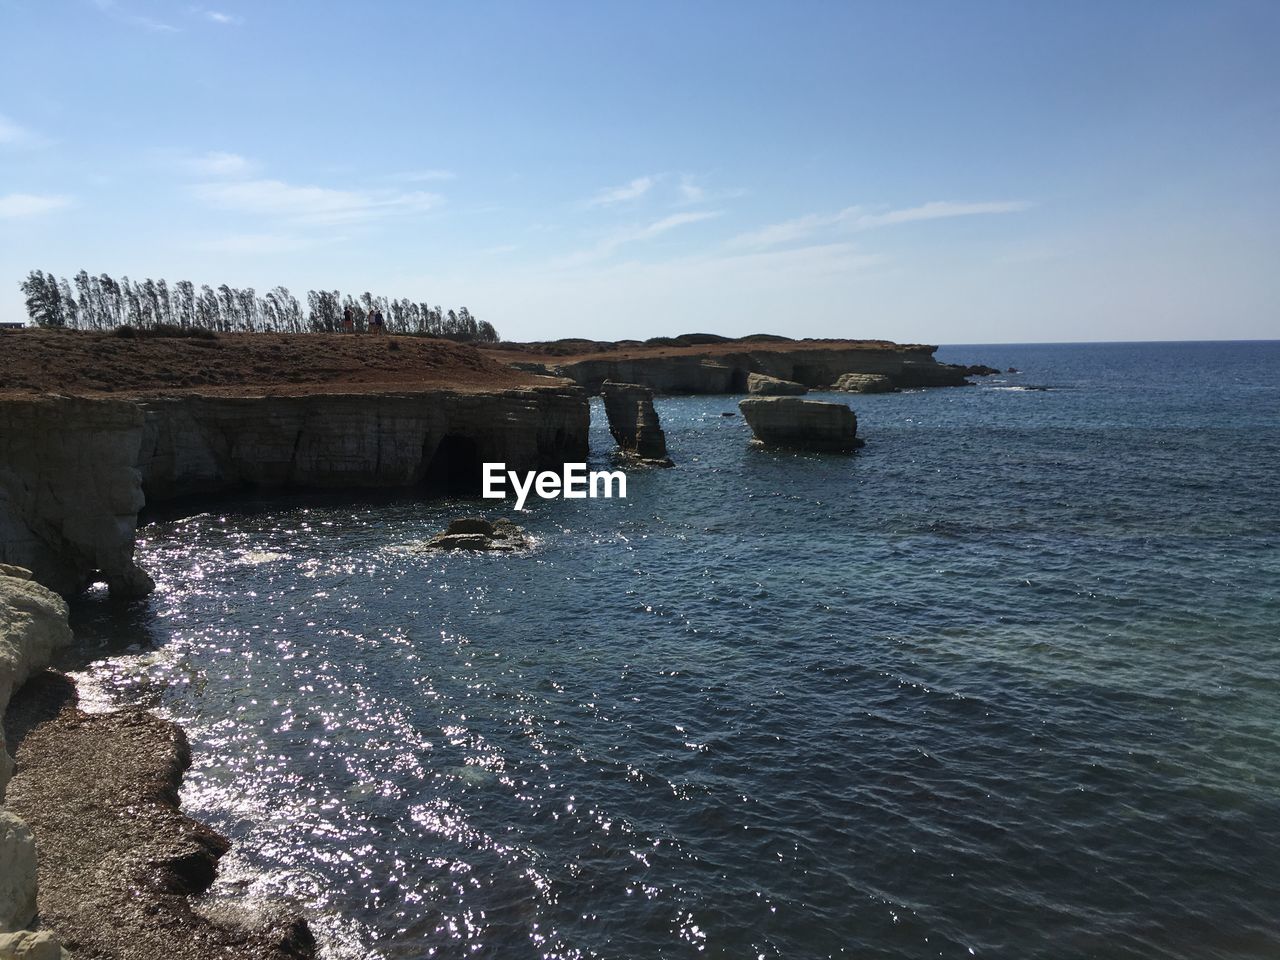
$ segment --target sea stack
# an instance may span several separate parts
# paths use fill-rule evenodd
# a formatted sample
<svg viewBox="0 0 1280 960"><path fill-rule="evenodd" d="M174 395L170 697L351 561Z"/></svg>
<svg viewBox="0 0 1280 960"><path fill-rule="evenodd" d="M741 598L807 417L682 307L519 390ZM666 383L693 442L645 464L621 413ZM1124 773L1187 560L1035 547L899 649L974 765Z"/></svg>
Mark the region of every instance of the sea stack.
<svg viewBox="0 0 1280 960"><path fill-rule="evenodd" d="M845 403L806 400L790 397L765 398L748 398L740 401L739 406L758 443L768 446L827 452L852 452L865 444L857 436L857 417Z"/></svg>
<svg viewBox="0 0 1280 960"><path fill-rule="evenodd" d="M636 384L606 381L600 386L611 433L623 452L644 462L661 466L673 466L667 454L665 435L653 405L653 389Z"/></svg>

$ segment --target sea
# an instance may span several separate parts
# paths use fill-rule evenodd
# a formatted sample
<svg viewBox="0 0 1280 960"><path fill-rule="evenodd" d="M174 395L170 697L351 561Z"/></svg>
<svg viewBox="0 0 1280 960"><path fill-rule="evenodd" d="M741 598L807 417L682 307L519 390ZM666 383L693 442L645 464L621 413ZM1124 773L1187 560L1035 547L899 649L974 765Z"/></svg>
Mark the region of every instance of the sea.
<svg viewBox="0 0 1280 960"><path fill-rule="evenodd" d="M492 501L301 497L210 502L141 530L138 557L159 585L150 599L123 609L94 594L75 605L83 698L92 709L140 703L185 727L195 756L181 793L184 810L233 838L208 906L241 909L284 901L306 914L328 958L733 958L1280 958L1280 342L945 346L938 359L1017 369L963 387L874 395L812 394L852 405L867 446L851 456L756 449L733 396L658 398L674 469L628 468L627 499L532 500L521 514ZM534 537L533 548L513 555L432 554L415 549L457 515L513 517ZM593 401L592 469L616 465L599 400Z"/></svg>

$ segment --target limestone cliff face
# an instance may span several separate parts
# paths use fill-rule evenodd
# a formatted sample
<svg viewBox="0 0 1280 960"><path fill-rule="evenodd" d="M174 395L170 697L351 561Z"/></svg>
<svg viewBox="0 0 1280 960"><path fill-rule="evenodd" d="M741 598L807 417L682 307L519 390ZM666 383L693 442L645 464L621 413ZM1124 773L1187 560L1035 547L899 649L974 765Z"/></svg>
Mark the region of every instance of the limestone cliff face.
<svg viewBox="0 0 1280 960"><path fill-rule="evenodd" d="M888 376L896 387L964 386L966 368L936 362L932 347L917 350L839 349L799 349L759 350L710 355L657 356L627 359L587 359L555 367L554 373L571 379L591 393L598 393L604 380L636 383L666 394L714 394L747 392L747 380L751 372L796 382L811 388L828 387L846 373L873 373Z"/></svg>
<svg viewBox="0 0 1280 960"><path fill-rule="evenodd" d="M69 597L103 578L115 596L134 596L148 592L153 584L133 561L137 515L142 506L184 496L250 490L420 487L428 492L479 493L482 462L503 461L513 470L545 469L587 459L590 408L585 394L572 384L469 393L446 390L272 397L220 397L189 394L141 401L54 398L0 400L0 561L32 569L37 580Z"/></svg>
<svg viewBox="0 0 1280 960"><path fill-rule="evenodd" d="M143 432L143 412L134 404L124 401L52 397L36 399L0 401L0 561L33 570L37 580L67 596L80 591L99 574L116 593L135 594L150 590L150 580L133 562L136 516L143 502L137 459Z"/></svg>
<svg viewBox="0 0 1280 960"><path fill-rule="evenodd" d="M175 397L144 402L145 426L138 463L147 500L153 503L180 496L255 488L293 489L438 486L461 490L479 487L480 462L501 460L514 470L540 469L586 458L590 411L584 394L576 388L556 387L469 394L442 391L259 398Z"/></svg>

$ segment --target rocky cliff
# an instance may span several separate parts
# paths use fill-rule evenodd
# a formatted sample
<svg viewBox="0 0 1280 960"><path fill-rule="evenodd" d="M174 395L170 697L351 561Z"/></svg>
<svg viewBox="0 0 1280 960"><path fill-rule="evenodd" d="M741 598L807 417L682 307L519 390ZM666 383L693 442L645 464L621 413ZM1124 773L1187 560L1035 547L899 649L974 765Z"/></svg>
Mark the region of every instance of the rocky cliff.
<svg viewBox="0 0 1280 960"><path fill-rule="evenodd" d="M137 514L143 503L137 462L143 433L143 411L131 402L54 396L29 399L0 400L0 561L29 569L40 582L67 596L78 592L100 575L117 594L135 594L149 591L150 580L132 561Z"/></svg>
<svg viewBox="0 0 1280 960"><path fill-rule="evenodd" d="M442 391L338 395L322 394L272 398L179 396L142 402L145 424L138 458L142 487L149 504L187 495L254 489L385 488L421 486L447 492L479 491L481 462L502 460L513 470L541 469L586 459L590 410L583 392L571 387L545 387L478 393Z"/></svg>
<svg viewBox="0 0 1280 960"><path fill-rule="evenodd" d="M168 397L128 400L53 397L0 399L0 561L31 568L39 581L70 597L96 580L105 580L114 595L133 596L150 591L151 582L132 560L137 519L141 507L186 496L254 490L385 488L420 488L426 492L479 493L481 463L500 460L517 470L543 469L587 458L589 403L581 390L567 384L472 392L441 390L302 394L286 396L213 396L182 392Z"/></svg>

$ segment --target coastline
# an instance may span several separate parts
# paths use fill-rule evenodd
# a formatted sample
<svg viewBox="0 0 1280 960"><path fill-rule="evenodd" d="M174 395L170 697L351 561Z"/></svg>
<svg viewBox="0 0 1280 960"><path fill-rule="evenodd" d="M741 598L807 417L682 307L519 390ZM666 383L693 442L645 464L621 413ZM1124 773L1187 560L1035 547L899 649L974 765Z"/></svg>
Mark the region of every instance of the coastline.
<svg viewBox="0 0 1280 960"><path fill-rule="evenodd" d="M94 580L106 580L114 597L145 595L153 584L132 558L139 511L200 496L272 491L449 488L463 466L495 459L516 467L552 466L586 457L590 416L588 398L602 369L592 361L579 371L530 370L457 344L262 335L205 341L122 341L104 335L22 334L5 337L23 348L0 369L0 450L10 468L0 481L0 560L32 567L35 579L71 597ZM40 921L77 953L106 958L242 956L254 960L305 960L315 955L315 941L304 921L282 915L255 929L202 913L189 899L212 885L229 840L179 811L178 789L191 755L182 728L134 706L94 715L78 709L74 680L48 671L21 685L4 714L19 767L8 801L36 837ZM933 349L848 341L821 345L791 341L748 354L723 355L741 370L688 351L653 350L625 370L649 399L656 392L735 392L750 366L824 382L859 367L903 371L901 355L929 370L929 385L959 385L964 375L931 359ZM246 356L193 376L190 366L219 351ZM64 603L45 591L60 611L61 646L71 644ZM110 353L90 367L82 348ZM825 362L801 370L793 362L812 361L817 351ZM325 363L351 363L339 377ZM291 356L296 366L281 373L280 361ZM117 378L114 383L85 380L88 375ZM625 449L639 441L614 435ZM49 664L51 649L30 672ZM33 361L44 351L53 365Z"/></svg>
<svg viewBox="0 0 1280 960"><path fill-rule="evenodd" d="M590 399L607 378L661 393L740 393L752 372L787 377L809 385L829 385L848 373L875 373L900 386L961 386L969 374L993 370L938 364L932 346L900 346L877 341L734 341L674 348L655 345L555 368L520 361L544 355L520 351L540 345L507 344L507 354L423 338L308 334L232 334L210 339L184 337L125 339L101 333L5 332L0 372L0 491L0 561L21 565L66 597L102 579L120 599L146 595L153 585L132 558L141 509L192 495L267 491L397 489L476 493L481 462L504 462L517 471L545 469L584 459L589 447Z"/></svg>

